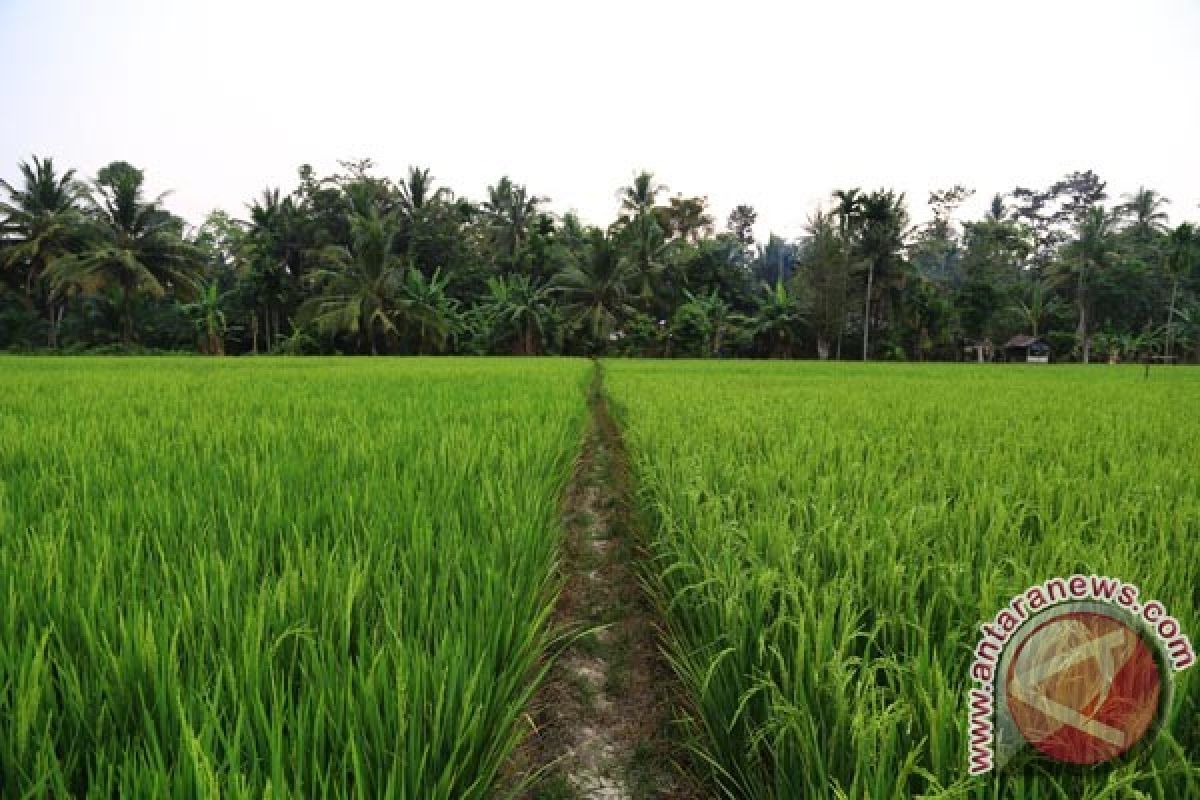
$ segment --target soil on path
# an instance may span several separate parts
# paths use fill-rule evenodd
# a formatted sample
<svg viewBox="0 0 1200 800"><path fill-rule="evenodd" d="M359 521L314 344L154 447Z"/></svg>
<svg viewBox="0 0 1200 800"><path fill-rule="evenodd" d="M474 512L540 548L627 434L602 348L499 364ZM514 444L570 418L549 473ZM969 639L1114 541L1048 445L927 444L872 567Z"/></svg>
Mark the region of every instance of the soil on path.
<svg viewBox="0 0 1200 800"><path fill-rule="evenodd" d="M676 684L662 654L653 608L639 580L637 565L643 557L633 526L632 501L625 452L616 426L608 413L597 379L590 392L592 420L564 500L565 539L560 564L564 583L551 624L565 636L544 683L532 700L528 715L531 731L509 766L516 779L538 775L525 800L691 800L702 796L680 768L681 754L672 739Z"/></svg>

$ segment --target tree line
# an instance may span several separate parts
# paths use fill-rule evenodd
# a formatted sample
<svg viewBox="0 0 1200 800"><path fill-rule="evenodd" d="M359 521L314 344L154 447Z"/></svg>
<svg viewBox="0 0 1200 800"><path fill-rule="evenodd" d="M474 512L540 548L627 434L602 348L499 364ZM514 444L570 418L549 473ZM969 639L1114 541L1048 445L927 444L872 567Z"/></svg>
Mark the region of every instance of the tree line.
<svg viewBox="0 0 1200 800"><path fill-rule="evenodd" d="M272 187L247 204L240 219L216 210L194 229L164 207L166 196L148 197L143 170L115 161L87 180L45 157L19 164L19 179L0 187L0 350L67 352L195 351L206 354L532 354L938 360L993 357L1017 333L1045 338L1058 360L1145 359L1200 361L1200 233L1189 223L1168 227L1165 196L1144 187L1111 203L1105 182L1091 171L1071 173L1047 188L1018 187L993 199L981 219L958 220L958 211L974 192L960 185L929 194L929 222L914 226L905 195L891 189L841 189L809 216L801 238L755 240L756 210L740 204L718 225L705 198L673 194L649 172L639 172L617 194L619 211L608 227L587 226L573 213L553 214L546 198L503 176L476 202L437 184L429 169L411 167L399 181L378 175L371 160L340 162L338 173L322 177L304 165L291 192Z"/></svg>

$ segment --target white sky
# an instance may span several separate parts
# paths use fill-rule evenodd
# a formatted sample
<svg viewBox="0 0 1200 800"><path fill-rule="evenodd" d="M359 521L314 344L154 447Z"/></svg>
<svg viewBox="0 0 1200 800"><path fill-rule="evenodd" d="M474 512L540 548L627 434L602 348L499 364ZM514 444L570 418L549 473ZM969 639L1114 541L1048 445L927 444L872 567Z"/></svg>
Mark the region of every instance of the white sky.
<svg viewBox="0 0 1200 800"><path fill-rule="evenodd" d="M924 219L927 191L960 182L977 189L976 211L991 194L1019 184L1044 187L1072 169L1096 169L1115 199L1144 182L1171 197L1172 220L1200 219L1200 0L959 0L912 2L669 2L606 0L451 2L283 2L154 0L0 0L0 177L13 178L17 161L39 153L91 176L103 163L120 158L146 169L152 190L174 189L167 205L196 224L214 206L242 216L243 204L267 185L294 186L296 166L307 161L324 175L342 158L373 157L384 173L398 178L409 163L430 166L440 183L476 200L503 173L594 223L611 221L617 188L644 166L674 191L708 195L721 224L731 206L745 201L759 209L760 229L797 235L808 213L836 187L890 185L908 193L915 217Z"/></svg>

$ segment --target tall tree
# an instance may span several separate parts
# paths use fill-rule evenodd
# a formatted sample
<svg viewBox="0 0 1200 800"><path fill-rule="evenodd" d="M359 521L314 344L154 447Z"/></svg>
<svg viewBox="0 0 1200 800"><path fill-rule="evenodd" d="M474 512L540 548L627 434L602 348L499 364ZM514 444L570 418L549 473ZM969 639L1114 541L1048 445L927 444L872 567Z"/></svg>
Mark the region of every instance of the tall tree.
<svg viewBox="0 0 1200 800"><path fill-rule="evenodd" d="M1031 260L1034 277L1041 277L1054 258L1059 247L1069 240L1082 223L1087 211L1107 198L1105 182L1091 170L1070 173L1043 191L1018 187L1011 192L1015 202L1012 213L1016 219L1027 226L1035 245Z"/></svg>
<svg viewBox="0 0 1200 800"><path fill-rule="evenodd" d="M741 244L745 248L751 248L754 243L754 235L753 228L757 221L757 212L751 205L741 204L736 206L729 214L726 225L727 229Z"/></svg>
<svg viewBox="0 0 1200 800"><path fill-rule="evenodd" d="M866 196L863 202L862 250L867 266L867 278L864 302L862 358L865 362L869 357L869 338L872 319L872 305L875 292L876 279L892 278L900 260L906 237L909 217L904 204L904 195L881 189Z"/></svg>
<svg viewBox="0 0 1200 800"><path fill-rule="evenodd" d="M117 161L99 170L90 196L94 235L82 253L58 260L47 269L54 285L60 288L73 286L92 293L100 289L113 289L116 293L121 342L126 346L132 345L135 337L133 304L139 293L161 298L172 290L181 295L194 291L194 279L203 262L202 251L182 238L183 222L162 207L163 195L147 200L144 195L144 173L126 162Z"/></svg>
<svg viewBox="0 0 1200 800"><path fill-rule="evenodd" d="M1095 283L1113 266L1117 256L1115 241L1117 216L1098 206L1093 206L1087 210L1076 227L1076 239L1067 247L1059 264L1059 270L1063 278L1070 281L1077 314L1076 338L1083 364L1089 363L1092 339L1091 314L1093 308Z"/></svg>
<svg viewBox="0 0 1200 800"><path fill-rule="evenodd" d="M857 246L863 222L863 204L864 198L860 189L856 188L834 190L832 194L834 205L833 212L837 220L839 235L842 245L843 268L842 273L842 294L849 292L849 279L853 254ZM843 329L839 332L836 342L836 359L841 359L842 342L845 332L845 316L843 316Z"/></svg>
<svg viewBox="0 0 1200 800"><path fill-rule="evenodd" d="M620 204L620 221L625 221L651 213L656 203L658 195L668 190L666 186L657 182L652 172L643 170L635 174L632 184L618 190L618 197Z"/></svg>
<svg viewBox="0 0 1200 800"><path fill-rule="evenodd" d="M591 230L588 236L585 259L568 266L556 276L553 286L561 298L568 322L588 337L593 348L601 351L609 347L609 337L614 334L621 321L635 311L630 303L629 283L633 277L627 262L621 255L615 242L601 230Z"/></svg>
<svg viewBox="0 0 1200 800"><path fill-rule="evenodd" d="M510 269L516 269L520 262L520 253L529 235L530 226L536 218L539 206L549 199L530 194L525 186L515 184L505 175L493 186L488 186L488 198L483 204L482 208L490 223L493 244L504 258L504 262Z"/></svg>
<svg viewBox="0 0 1200 800"><path fill-rule="evenodd" d="M285 321L302 278L302 263L308 249L319 255L333 243L327 240L344 241L340 233L330 229L349 216L349 206L342 201L340 190L323 189L311 179L303 196L307 199L304 208L298 207L292 196L283 196L278 188L266 188L247 208L250 216L246 234L241 243L240 261L244 294L252 310L250 324L253 351L258 351L258 335L261 329L266 350L270 352L284 333ZM308 224L324 229L325 233L311 242L306 241L303 229ZM313 219L316 212L328 220L323 224Z"/></svg>
<svg viewBox="0 0 1200 800"><path fill-rule="evenodd" d="M934 218L919 230L913 253L914 264L920 274L944 285L956 283L962 254L960 232L955 217L958 208L974 194L974 190L968 189L961 185L956 185L950 188L930 191L928 204Z"/></svg>
<svg viewBox="0 0 1200 800"><path fill-rule="evenodd" d="M1155 190L1141 186L1135 193L1122 195L1125 202L1119 207L1119 211L1130 219L1131 229L1135 236L1144 240L1166 230L1168 215L1165 208L1171 201Z"/></svg>
<svg viewBox="0 0 1200 800"><path fill-rule="evenodd" d="M627 265L634 293L639 302L648 312L654 309L655 301L663 291L665 279L671 266L670 247L654 214L643 214L634 218L619 231L618 243Z"/></svg>
<svg viewBox="0 0 1200 800"><path fill-rule="evenodd" d="M996 327L1004 322L999 312L1013 309L1023 286L1031 281L1024 267L1035 248L1027 227L1008 218L1001 196L996 196L982 219L964 223L963 249L953 284L953 297L963 335L977 343L1000 334ZM1044 279L1035 277L1031 280L1039 285ZM982 358L983 350L977 349L977 354Z"/></svg>
<svg viewBox="0 0 1200 800"><path fill-rule="evenodd" d="M331 245L323 253L324 267L313 273L312 280L320 293L307 302L304 312L322 332L351 334L362 339L372 355L378 354L382 346L381 337L400 332L397 320L401 289L407 268L401 257L395 254L393 246L398 226L394 216L381 216L375 208L352 218L353 241L350 247Z"/></svg>
<svg viewBox="0 0 1200 800"><path fill-rule="evenodd" d="M44 295L47 320L47 347L57 348L57 331L65 309L59 293L43 284L42 278L49 266L80 244L84 226L79 204L85 195L84 187L75 179L75 169L57 173L52 158L40 159L34 155L31 164L22 162L18 168L23 180L18 188L0 179L0 186L8 195L7 201L0 203L0 236L8 245L0 258L0 265L7 269L20 271L23 294L30 311L36 306L39 293Z"/></svg>
<svg viewBox="0 0 1200 800"><path fill-rule="evenodd" d="M678 195L670 198L666 215L667 223L666 232L686 242L694 243L702 236L711 236L713 227L713 218L707 211L708 200L703 197L685 197Z"/></svg>
<svg viewBox="0 0 1200 800"><path fill-rule="evenodd" d="M847 308L848 264L845 251L846 244L839 231L838 220L834 214L817 210L808 220L806 227L807 237L800 257L801 275L808 284L808 290L812 299L811 322L816 339L816 349L819 360L827 360L832 352L832 346L843 330Z"/></svg>
<svg viewBox="0 0 1200 800"><path fill-rule="evenodd" d="M1037 337L1041 334L1043 324L1057 312L1063 306L1061 300L1052 293L1057 283L1056 276L1049 276L1045 278L1035 278L1029 282L1026 298L1017 301L1015 308L1033 336Z"/></svg>
<svg viewBox="0 0 1200 800"><path fill-rule="evenodd" d="M402 212L410 217L430 205L452 199L453 195L447 187L435 187L435 181L430 169L410 166L406 178L401 180L398 188L399 204Z"/></svg>

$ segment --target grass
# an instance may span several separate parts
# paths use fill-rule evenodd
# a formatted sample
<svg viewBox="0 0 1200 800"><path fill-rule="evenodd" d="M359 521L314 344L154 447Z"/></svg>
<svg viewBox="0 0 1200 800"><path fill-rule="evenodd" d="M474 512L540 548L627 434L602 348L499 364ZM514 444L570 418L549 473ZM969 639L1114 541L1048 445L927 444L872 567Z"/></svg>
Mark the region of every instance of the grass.
<svg viewBox="0 0 1200 800"><path fill-rule="evenodd" d="M484 798L519 733L518 717L535 683L555 588L551 582L559 537L558 502L584 429L586 361L382 360L0 359L0 760L0 797L305 797Z"/></svg>
<svg viewBox="0 0 1200 800"><path fill-rule="evenodd" d="M1124 578L1165 603L1195 640L1200 632L1200 476L1195 447L1200 438L1200 371L1111 368L611 361L605 364L605 389L625 433L654 558L650 581L667 626L673 664L689 695L692 746L720 793L736 798L1088 798L1141 796L1166 799L1200 796L1200 682L1191 671L1178 675L1173 724L1147 753L1112 770L1074 772L1046 769L975 779L966 777L966 695L977 628L1018 592L1051 576L1096 572Z"/></svg>

